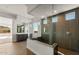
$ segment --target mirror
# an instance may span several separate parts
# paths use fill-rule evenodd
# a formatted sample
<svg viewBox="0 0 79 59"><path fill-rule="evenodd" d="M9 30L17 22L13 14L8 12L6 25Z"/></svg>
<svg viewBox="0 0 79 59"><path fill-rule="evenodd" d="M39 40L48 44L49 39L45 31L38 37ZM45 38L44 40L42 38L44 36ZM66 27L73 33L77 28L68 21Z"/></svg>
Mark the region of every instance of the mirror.
<svg viewBox="0 0 79 59"><path fill-rule="evenodd" d="M21 24L23 25L17 25L17 33L24 33L25 31L25 24Z"/></svg>

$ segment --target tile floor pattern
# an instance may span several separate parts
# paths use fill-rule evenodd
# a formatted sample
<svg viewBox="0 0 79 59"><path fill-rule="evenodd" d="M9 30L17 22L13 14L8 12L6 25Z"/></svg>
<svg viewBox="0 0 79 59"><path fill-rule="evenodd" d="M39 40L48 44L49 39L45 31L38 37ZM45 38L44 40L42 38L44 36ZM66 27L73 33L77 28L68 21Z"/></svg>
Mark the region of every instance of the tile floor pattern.
<svg viewBox="0 0 79 59"><path fill-rule="evenodd" d="M0 55L27 55L26 46L26 41L24 42L12 43L10 43L0 44Z"/></svg>

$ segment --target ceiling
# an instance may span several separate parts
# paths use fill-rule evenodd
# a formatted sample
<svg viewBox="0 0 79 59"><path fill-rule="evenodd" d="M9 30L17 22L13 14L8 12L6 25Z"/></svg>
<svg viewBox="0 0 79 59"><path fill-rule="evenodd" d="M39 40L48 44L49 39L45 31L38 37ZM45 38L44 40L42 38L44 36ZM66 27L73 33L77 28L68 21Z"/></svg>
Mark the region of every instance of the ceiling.
<svg viewBox="0 0 79 59"><path fill-rule="evenodd" d="M26 5L27 7L27 11L30 12L31 11L39 5L40 4L28 4Z"/></svg>
<svg viewBox="0 0 79 59"><path fill-rule="evenodd" d="M27 13L27 8L25 4L0 4L0 16L1 14L2 13L10 15L12 14L13 17L13 15L16 16L18 15L26 17ZM2 14L2 16L3 16L3 15Z"/></svg>
<svg viewBox="0 0 79 59"><path fill-rule="evenodd" d="M1 15L4 16L8 17L15 16L13 17L17 16L15 15L24 16L26 19L27 17L32 19L34 21L35 20L36 21L41 19L42 18L53 15L58 13L72 9L76 7L79 7L79 4L74 4L76 5L72 4L25 4L21 5L20 3L20 5L14 4L8 5L10 4L4 5L6 4L2 4L1 6L0 4L0 17ZM11 15L9 16L6 15ZM27 13L28 11L28 15ZM57 12L54 12L55 11ZM33 16L33 17L32 18L32 16Z"/></svg>
<svg viewBox="0 0 79 59"><path fill-rule="evenodd" d="M26 4L29 15L30 14L34 16L34 20L38 20L43 17L50 16L52 14L52 10L53 6L52 4L28 4L30 5Z"/></svg>
<svg viewBox="0 0 79 59"><path fill-rule="evenodd" d="M74 8L79 7L79 4L26 4L28 13L29 14L35 17L31 20L40 20L40 19L48 16L55 15L55 14L63 12Z"/></svg>

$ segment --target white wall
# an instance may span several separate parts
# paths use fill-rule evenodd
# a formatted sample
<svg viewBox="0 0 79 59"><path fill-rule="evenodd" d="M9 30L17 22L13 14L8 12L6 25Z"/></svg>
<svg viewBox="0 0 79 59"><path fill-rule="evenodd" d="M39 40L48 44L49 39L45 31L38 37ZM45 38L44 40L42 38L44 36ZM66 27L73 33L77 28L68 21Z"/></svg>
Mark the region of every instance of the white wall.
<svg viewBox="0 0 79 59"><path fill-rule="evenodd" d="M28 34L28 21L29 23L28 17L26 17L18 15L16 19L13 20L13 41L16 41L16 34ZM25 23L25 32L23 33L17 33L17 26L18 24L22 24ZM26 16L27 16L27 15L26 14Z"/></svg>
<svg viewBox="0 0 79 59"><path fill-rule="evenodd" d="M13 40L15 43L16 39L16 34L28 34L29 31L30 33L28 25L30 21L31 22L30 16L31 18L31 16L27 14L27 15L24 16L18 15L17 16L13 21L13 26L12 24L13 29L12 27L13 33ZM22 24L25 23L25 32L23 33L17 33L17 24ZM25 16L26 16L26 17L25 18Z"/></svg>
<svg viewBox="0 0 79 59"><path fill-rule="evenodd" d="M15 17L12 21L12 41L15 42L16 42L16 30L17 26L16 28L17 23L16 25L16 20Z"/></svg>
<svg viewBox="0 0 79 59"><path fill-rule="evenodd" d="M12 18L13 19L12 22L12 34L13 38L12 36L14 42L15 40L16 42L16 31L17 29L16 28L18 23L23 23L23 22L27 23L28 21L27 9L26 5L22 4L0 4L0 12L1 14L0 15L3 16ZM8 15L9 16L7 16L7 15ZM11 17L11 16L12 16L13 17ZM15 16L15 17L14 18L14 16Z"/></svg>

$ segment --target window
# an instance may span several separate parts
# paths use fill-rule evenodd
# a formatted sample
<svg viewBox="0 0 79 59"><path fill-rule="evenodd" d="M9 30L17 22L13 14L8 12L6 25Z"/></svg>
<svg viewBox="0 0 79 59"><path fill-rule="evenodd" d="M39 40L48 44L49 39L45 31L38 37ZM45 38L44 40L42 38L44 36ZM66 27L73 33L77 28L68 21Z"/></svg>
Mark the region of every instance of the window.
<svg viewBox="0 0 79 59"><path fill-rule="evenodd" d="M65 14L65 20L74 20L75 18L75 12L72 12Z"/></svg>
<svg viewBox="0 0 79 59"><path fill-rule="evenodd" d="M47 19L44 19L43 22L43 24L47 24Z"/></svg>
<svg viewBox="0 0 79 59"><path fill-rule="evenodd" d="M33 31L38 31L38 27L37 23L33 23Z"/></svg>
<svg viewBox="0 0 79 59"><path fill-rule="evenodd" d="M40 22L35 22L37 23L33 23L33 31L38 31L38 28L40 24Z"/></svg>
<svg viewBox="0 0 79 59"><path fill-rule="evenodd" d="M17 33L24 33L25 31L25 24L19 25L18 23L17 28Z"/></svg>
<svg viewBox="0 0 79 59"><path fill-rule="evenodd" d="M53 16L55 17L52 17L52 22L57 22L58 21L58 17L57 16Z"/></svg>

